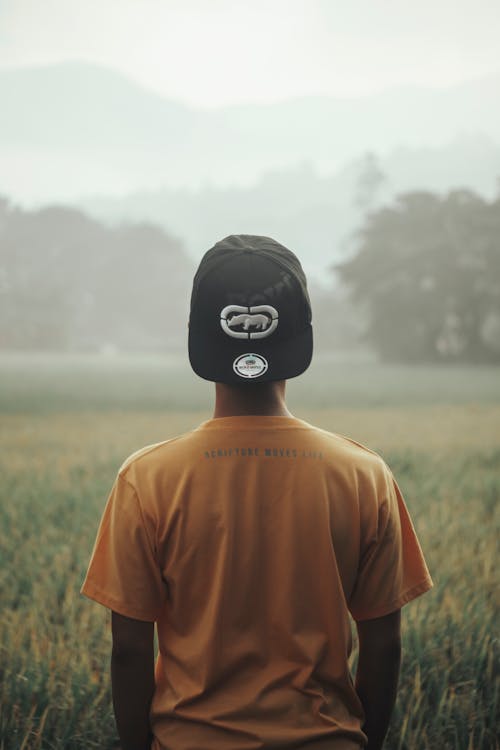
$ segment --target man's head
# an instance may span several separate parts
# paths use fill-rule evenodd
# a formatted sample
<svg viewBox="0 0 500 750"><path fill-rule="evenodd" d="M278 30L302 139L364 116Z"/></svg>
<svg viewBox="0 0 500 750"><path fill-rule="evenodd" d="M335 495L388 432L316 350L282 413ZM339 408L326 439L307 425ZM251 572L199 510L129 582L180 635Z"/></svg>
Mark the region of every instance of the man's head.
<svg viewBox="0 0 500 750"><path fill-rule="evenodd" d="M311 361L313 344L310 304L305 276L298 258L289 250L270 237L251 235L230 235L219 242L203 256L193 281L189 328L189 357L192 368L202 378L219 383L236 384L265 382L283 380L297 376L306 370Z"/></svg>

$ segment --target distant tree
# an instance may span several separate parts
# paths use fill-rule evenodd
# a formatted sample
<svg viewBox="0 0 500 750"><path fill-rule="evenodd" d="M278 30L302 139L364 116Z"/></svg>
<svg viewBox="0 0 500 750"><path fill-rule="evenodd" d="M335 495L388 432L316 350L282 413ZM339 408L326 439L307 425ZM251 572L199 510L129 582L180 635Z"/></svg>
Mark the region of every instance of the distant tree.
<svg viewBox="0 0 500 750"><path fill-rule="evenodd" d="M34 220L35 214L26 213L10 204L3 198L0 213L0 348L5 349L65 349L68 344L68 324L71 318L71 303L69 292L57 263L58 247L53 237L42 251L43 235L39 222Z"/></svg>
<svg viewBox="0 0 500 750"><path fill-rule="evenodd" d="M188 294L192 268L179 243L160 228L147 224L125 225L113 228L92 219L80 211L66 206L51 206L35 211L23 211L2 198L0 202L0 349L85 350L139 349L148 350L177 348L184 345L189 300Z"/></svg>
<svg viewBox="0 0 500 750"><path fill-rule="evenodd" d="M388 180L380 166L376 155L371 152L367 152L361 159L359 163L359 172L356 183L355 189L354 202L357 208L364 214L368 212L373 206L382 185Z"/></svg>
<svg viewBox="0 0 500 750"><path fill-rule="evenodd" d="M313 314L314 342L315 350L333 353L346 352L359 349L359 339L362 328L362 321L357 309L350 300L346 289L343 285L336 283L329 286L321 286L311 280L307 283L312 306Z"/></svg>
<svg viewBox="0 0 500 750"><path fill-rule="evenodd" d="M368 323L363 336L385 359L404 361L448 361L477 362L500 361L500 199L489 203L469 190L456 190L441 198L429 192L414 192L399 196L395 204L371 214L358 234L355 255L333 267L350 289L352 298L367 314Z"/></svg>

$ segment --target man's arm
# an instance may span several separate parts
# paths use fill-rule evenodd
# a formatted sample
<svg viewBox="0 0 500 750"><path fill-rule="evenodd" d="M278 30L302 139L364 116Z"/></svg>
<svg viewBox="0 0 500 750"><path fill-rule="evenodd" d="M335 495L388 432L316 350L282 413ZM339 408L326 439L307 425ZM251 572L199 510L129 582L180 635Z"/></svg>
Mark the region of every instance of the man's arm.
<svg viewBox="0 0 500 750"><path fill-rule="evenodd" d="M365 750L381 750L396 698L401 655L400 609L385 616L356 623L359 642L359 656L356 674L355 687L365 712L365 722L362 728L369 740Z"/></svg>
<svg viewBox="0 0 500 750"><path fill-rule="evenodd" d="M152 737L149 720L149 711L155 685L154 680L154 622L145 622L120 615L112 611L112 630L113 644L111 662L112 693L115 717L122 750L150 750Z"/></svg>

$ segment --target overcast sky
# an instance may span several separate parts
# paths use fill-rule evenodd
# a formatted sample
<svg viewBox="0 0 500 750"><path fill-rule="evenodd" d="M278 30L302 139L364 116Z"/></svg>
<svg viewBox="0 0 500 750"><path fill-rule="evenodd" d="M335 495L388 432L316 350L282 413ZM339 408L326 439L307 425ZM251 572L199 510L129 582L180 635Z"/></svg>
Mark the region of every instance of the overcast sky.
<svg viewBox="0 0 500 750"><path fill-rule="evenodd" d="M102 0L0 0L0 67L83 60L110 66L163 94L208 107L243 101L268 101L296 95L321 94L357 96L400 84L445 85L500 70L498 35L500 24L500 0L307 0Z"/></svg>

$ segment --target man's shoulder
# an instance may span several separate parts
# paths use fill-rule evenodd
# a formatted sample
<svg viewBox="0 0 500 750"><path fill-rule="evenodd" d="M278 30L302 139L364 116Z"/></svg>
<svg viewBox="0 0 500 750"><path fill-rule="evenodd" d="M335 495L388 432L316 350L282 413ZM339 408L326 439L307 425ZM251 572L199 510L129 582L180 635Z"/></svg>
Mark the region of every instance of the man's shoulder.
<svg viewBox="0 0 500 750"><path fill-rule="evenodd" d="M354 463L383 469L386 465L384 459L377 451L354 439L338 432L328 430L315 425L304 422L311 430L312 433L316 435L318 440L324 442L325 446L329 446L334 454L341 455L346 459L351 459Z"/></svg>
<svg viewBox="0 0 500 750"><path fill-rule="evenodd" d="M197 456L198 441L207 437L206 431L195 428L177 436L144 446L130 454L122 463L118 471L119 476L135 485L140 478L165 476L166 471L172 476L185 465L186 461L190 462L194 450ZM303 437L298 445L304 442L306 446L319 452L334 466L350 467L355 471L383 474L388 468L382 456L374 450L352 438L337 432L331 431L302 420L296 420ZM227 436L231 431L225 431Z"/></svg>
<svg viewBox="0 0 500 750"><path fill-rule="evenodd" d="M177 436L155 443L144 446L135 451L126 457L118 470L118 474L124 478L128 478L137 471L142 471L147 470L155 466L159 466L163 465L168 461L171 454L176 453L175 449L181 445L186 445L196 430L191 430Z"/></svg>

